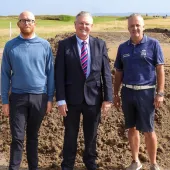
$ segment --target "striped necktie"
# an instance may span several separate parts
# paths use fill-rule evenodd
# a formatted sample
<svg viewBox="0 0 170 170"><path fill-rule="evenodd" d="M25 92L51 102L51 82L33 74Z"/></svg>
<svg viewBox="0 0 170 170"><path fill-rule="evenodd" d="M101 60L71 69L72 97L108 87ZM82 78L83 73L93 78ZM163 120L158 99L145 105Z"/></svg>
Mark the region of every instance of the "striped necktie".
<svg viewBox="0 0 170 170"><path fill-rule="evenodd" d="M86 48L87 43L88 42L84 41L80 44L82 44L81 53L81 57L80 58L83 71L86 77L87 71L87 67L88 55L87 46Z"/></svg>

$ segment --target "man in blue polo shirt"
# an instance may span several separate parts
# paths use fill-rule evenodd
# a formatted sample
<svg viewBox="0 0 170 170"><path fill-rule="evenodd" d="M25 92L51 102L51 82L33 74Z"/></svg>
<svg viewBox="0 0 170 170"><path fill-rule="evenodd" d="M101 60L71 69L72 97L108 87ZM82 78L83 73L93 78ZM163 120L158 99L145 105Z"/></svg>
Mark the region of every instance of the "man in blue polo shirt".
<svg viewBox="0 0 170 170"><path fill-rule="evenodd" d="M164 85L165 81L164 70L164 61L162 51L158 41L143 34L144 26L144 21L141 15L137 14L132 14L128 19L128 29L130 33L130 40L127 41L119 46L115 63L116 73L115 72L114 95L114 104L117 109L120 107L120 103L119 90L122 82L121 96L122 102L122 109L124 114L125 120L125 125L128 130L128 137L132 154L133 161L127 169L128 170L138 170L142 168L142 164L140 162L138 157L139 151L140 140L139 131L143 132L145 137L145 141L151 165L149 170L160 170L156 162L157 140L156 135L154 131L154 120L155 108L160 107L163 101L164 97Z"/></svg>

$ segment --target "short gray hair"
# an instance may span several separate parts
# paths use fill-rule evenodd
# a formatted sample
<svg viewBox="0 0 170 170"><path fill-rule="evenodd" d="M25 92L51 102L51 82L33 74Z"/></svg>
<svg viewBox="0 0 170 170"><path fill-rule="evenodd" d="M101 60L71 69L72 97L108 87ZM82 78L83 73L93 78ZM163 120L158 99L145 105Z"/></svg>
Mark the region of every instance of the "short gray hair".
<svg viewBox="0 0 170 170"><path fill-rule="evenodd" d="M78 17L83 16L87 16L91 17L92 21L93 24L93 19L92 15L88 12L84 11L82 11L80 12L76 15L75 21L76 19L77 21Z"/></svg>
<svg viewBox="0 0 170 170"><path fill-rule="evenodd" d="M135 13L131 14L128 18L128 23L130 19L134 17L140 17L142 21L143 26L144 24L144 20L141 14L137 13Z"/></svg>
<svg viewBox="0 0 170 170"><path fill-rule="evenodd" d="M130 18L136 17L139 17L143 19L142 15L138 13L134 13L132 14L128 17L128 21Z"/></svg>

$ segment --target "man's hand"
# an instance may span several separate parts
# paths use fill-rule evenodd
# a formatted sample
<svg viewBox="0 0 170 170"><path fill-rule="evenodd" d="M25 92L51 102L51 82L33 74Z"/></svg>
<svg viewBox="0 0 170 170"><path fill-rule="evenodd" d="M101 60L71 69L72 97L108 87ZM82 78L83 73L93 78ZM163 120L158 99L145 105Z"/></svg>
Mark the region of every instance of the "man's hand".
<svg viewBox="0 0 170 170"><path fill-rule="evenodd" d="M157 108L161 107L163 102L164 98L163 96L156 95L154 101L155 108Z"/></svg>
<svg viewBox="0 0 170 170"><path fill-rule="evenodd" d="M59 113L63 116L66 117L67 115L66 111L67 112L68 111L67 104L62 105L58 106Z"/></svg>
<svg viewBox="0 0 170 170"><path fill-rule="evenodd" d="M47 104L47 108L46 113L50 113L52 109L53 105L54 104L50 101L48 101Z"/></svg>
<svg viewBox="0 0 170 170"><path fill-rule="evenodd" d="M2 106L2 110L5 116L9 116L9 104L3 104Z"/></svg>
<svg viewBox="0 0 170 170"><path fill-rule="evenodd" d="M119 111L120 105L120 99L119 95L114 95L114 100L113 98L114 102L113 101L115 108L116 106L117 111Z"/></svg>
<svg viewBox="0 0 170 170"><path fill-rule="evenodd" d="M104 116L106 116L108 112L111 107L112 103L107 101L104 101L102 104L102 108L101 109Z"/></svg>

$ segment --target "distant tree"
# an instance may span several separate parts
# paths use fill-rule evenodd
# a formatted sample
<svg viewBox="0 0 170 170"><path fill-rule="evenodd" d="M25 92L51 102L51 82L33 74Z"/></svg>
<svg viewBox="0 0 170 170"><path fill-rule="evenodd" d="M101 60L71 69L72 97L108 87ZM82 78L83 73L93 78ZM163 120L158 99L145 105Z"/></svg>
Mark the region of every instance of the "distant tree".
<svg viewBox="0 0 170 170"><path fill-rule="evenodd" d="M146 18L148 16L147 12L146 14Z"/></svg>

